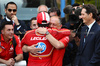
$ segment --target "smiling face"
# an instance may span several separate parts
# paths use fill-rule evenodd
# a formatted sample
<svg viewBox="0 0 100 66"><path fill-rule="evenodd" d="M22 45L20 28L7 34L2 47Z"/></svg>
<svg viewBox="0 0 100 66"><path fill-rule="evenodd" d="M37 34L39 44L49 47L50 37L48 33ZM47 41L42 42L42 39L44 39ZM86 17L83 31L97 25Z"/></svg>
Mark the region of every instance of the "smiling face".
<svg viewBox="0 0 100 66"><path fill-rule="evenodd" d="M53 28L52 27L54 28L61 29L62 25L60 24L59 17L55 16L53 16L50 18L50 22L49 27Z"/></svg>
<svg viewBox="0 0 100 66"><path fill-rule="evenodd" d="M86 4L82 6L81 17L83 19L83 23L86 23L84 24L89 25L95 21L96 21L97 16L97 12L98 12L96 7L94 5L90 4Z"/></svg>
<svg viewBox="0 0 100 66"><path fill-rule="evenodd" d="M86 23L84 24L89 25L92 18L91 13L89 14L86 13L86 9L83 8L81 12L81 18L83 19L83 23Z"/></svg>
<svg viewBox="0 0 100 66"><path fill-rule="evenodd" d="M3 36L5 40L10 40L12 37L13 39L14 31L13 25L5 25L5 26L2 31Z"/></svg>

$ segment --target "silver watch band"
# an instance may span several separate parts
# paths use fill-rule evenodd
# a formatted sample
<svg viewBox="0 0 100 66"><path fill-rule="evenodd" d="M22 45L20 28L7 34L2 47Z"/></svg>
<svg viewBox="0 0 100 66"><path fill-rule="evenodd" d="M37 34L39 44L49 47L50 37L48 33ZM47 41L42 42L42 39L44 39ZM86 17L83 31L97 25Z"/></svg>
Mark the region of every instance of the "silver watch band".
<svg viewBox="0 0 100 66"><path fill-rule="evenodd" d="M44 34L48 35L50 33L48 31Z"/></svg>

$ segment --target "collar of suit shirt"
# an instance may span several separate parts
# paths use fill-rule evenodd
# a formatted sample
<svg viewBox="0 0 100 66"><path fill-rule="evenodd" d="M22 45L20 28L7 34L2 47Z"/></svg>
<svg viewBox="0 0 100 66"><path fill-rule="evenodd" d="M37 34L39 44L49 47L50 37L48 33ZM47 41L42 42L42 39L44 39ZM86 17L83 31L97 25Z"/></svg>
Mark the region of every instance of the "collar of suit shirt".
<svg viewBox="0 0 100 66"><path fill-rule="evenodd" d="M91 28L96 21L93 22L89 25L87 25L89 29L88 32L89 33Z"/></svg>
<svg viewBox="0 0 100 66"><path fill-rule="evenodd" d="M9 18L8 19L6 15L6 20L9 21L11 21ZM14 25L14 20L12 20L13 22Z"/></svg>

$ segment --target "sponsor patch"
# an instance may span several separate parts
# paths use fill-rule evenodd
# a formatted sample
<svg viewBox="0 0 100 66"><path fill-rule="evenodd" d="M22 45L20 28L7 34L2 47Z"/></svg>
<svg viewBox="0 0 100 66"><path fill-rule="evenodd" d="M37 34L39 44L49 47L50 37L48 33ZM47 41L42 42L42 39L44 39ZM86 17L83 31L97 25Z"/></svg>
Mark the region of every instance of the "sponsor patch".
<svg viewBox="0 0 100 66"><path fill-rule="evenodd" d="M36 43L39 44L35 47L38 48L42 48L44 50L40 51L39 52L39 53L43 53L46 49L46 44L42 42Z"/></svg>

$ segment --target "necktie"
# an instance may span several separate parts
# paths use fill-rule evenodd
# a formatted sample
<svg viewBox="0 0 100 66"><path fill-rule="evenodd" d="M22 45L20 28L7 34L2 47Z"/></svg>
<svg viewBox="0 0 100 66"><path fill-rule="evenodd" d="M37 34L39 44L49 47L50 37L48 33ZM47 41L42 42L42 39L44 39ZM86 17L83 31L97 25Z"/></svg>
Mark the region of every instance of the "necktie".
<svg viewBox="0 0 100 66"><path fill-rule="evenodd" d="M84 35L84 37L83 48L85 46L86 38L88 35L89 34L87 34L89 29L87 25L86 27Z"/></svg>
<svg viewBox="0 0 100 66"><path fill-rule="evenodd" d="M11 19L12 24L13 22L13 26L14 28L15 24Z"/></svg>
<svg viewBox="0 0 100 66"><path fill-rule="evenodd" d="M87 36L88 30L89 30L88 26L86 26L85 35L84 33L84 38L88 37Z"/></svg>

